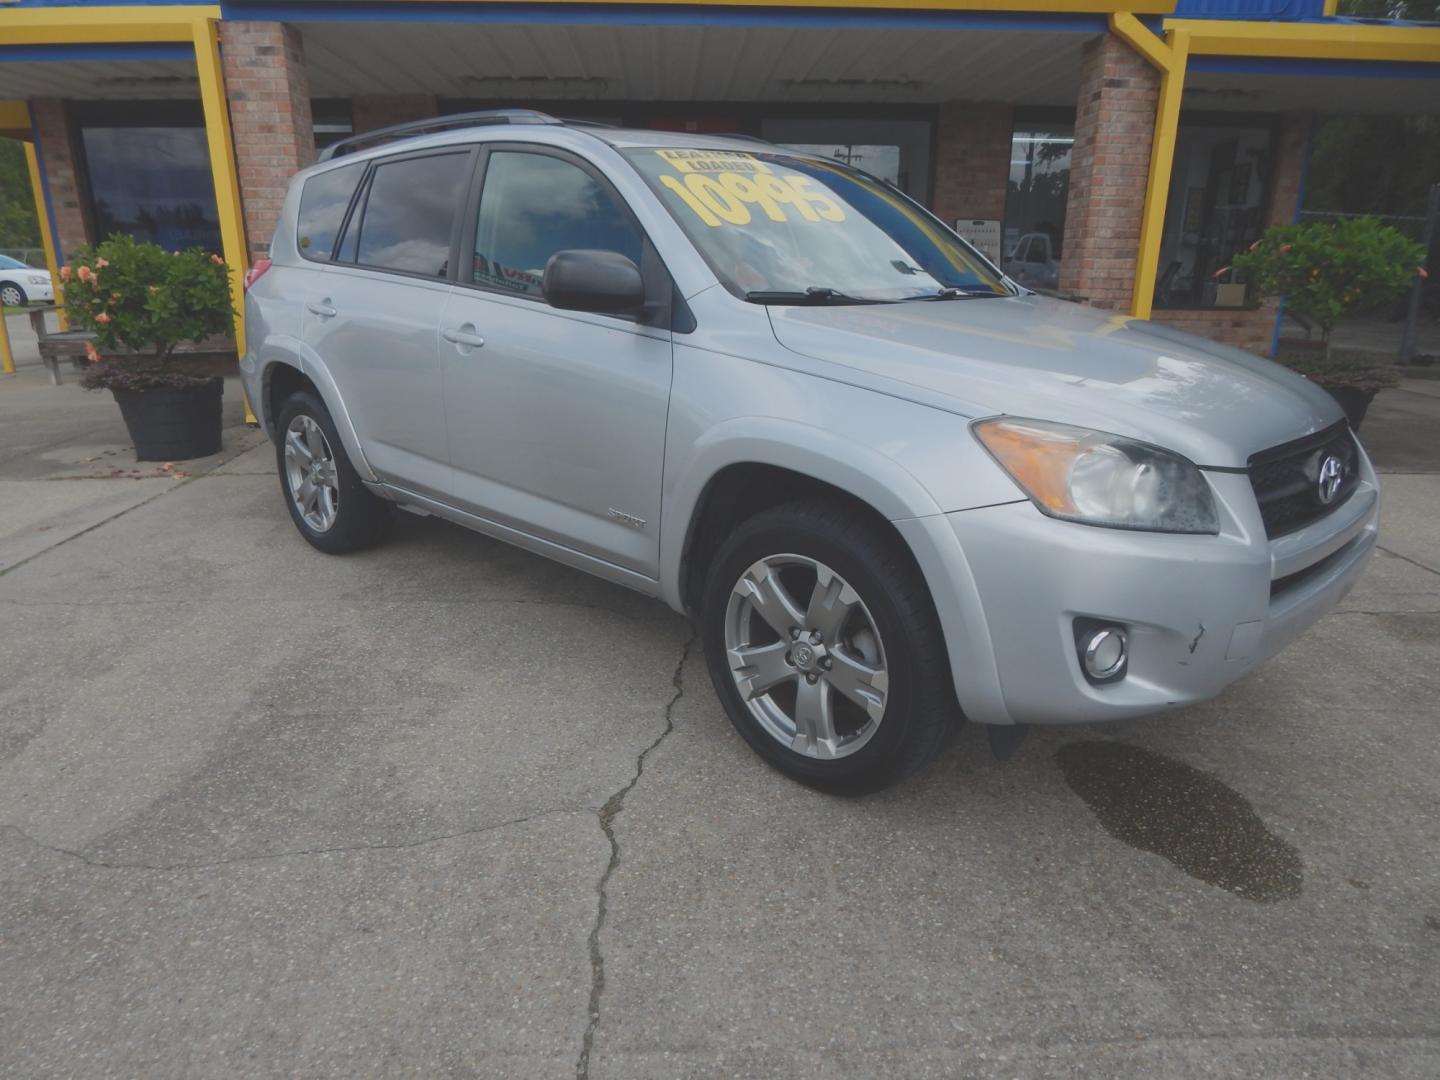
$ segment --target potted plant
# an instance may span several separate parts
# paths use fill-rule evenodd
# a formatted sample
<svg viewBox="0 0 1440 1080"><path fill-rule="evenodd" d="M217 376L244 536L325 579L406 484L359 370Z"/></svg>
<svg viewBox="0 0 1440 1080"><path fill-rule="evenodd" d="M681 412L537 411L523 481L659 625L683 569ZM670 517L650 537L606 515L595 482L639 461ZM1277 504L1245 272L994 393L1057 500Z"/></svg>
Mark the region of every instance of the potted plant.
<svg viewBox="0 0 1440 1080"><path fill-rule="evenodd" d="M117 234L95 247L79 250L61 271L67 315L72 325L92 331L93 340L86 348L91 363L80 382L87 389L109 389L119 405L139 460L180 460L213 454L220 449L223 378L187 368L175 354L183 341L199 342L213 335L234 333L228 268L220 257L198 248L173 252Z"/></svg>
<svg viewBox="0 0 1440 1080"><path fill-rule="evenodd" d="M1370 216L1273 227L1247 251L1232 259L1234 269L1244 274L1259 296L1283 296L1285 307L1321 330L1321 349L1315 354L1290 355L1282 349L1276 359L1307 375L1330 392L1345 410L1352 427L1357 428L1376 392L1395 381L1388 366L1371 355L1331 350L1331 334L1340 317L1385 306L1408 288L1424 261L1423 249L1395 229Z"/></svg>

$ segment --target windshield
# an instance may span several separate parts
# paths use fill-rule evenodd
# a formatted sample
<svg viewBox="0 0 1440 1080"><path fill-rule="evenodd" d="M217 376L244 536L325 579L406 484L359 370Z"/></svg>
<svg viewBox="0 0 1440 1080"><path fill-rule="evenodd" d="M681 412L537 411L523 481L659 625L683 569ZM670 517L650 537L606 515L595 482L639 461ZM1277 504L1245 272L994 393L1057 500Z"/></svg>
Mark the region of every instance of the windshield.
<svg viewBox="0 0 1440 1080"><path fill-rule="evenodd" d="M794 156L781 150L749 152L646 147L623 152L668 208L728 290L754 302L869 302L941 297L1010 295L997 273L939 222L897 190L839 163Z"/></svg>
<svg viewBox="0 0 1440 1080"><path fill-rule="evenodd" d="M0 268L9 269L16 269L29 268L26 264L7 256L0 255Z"/></svg>

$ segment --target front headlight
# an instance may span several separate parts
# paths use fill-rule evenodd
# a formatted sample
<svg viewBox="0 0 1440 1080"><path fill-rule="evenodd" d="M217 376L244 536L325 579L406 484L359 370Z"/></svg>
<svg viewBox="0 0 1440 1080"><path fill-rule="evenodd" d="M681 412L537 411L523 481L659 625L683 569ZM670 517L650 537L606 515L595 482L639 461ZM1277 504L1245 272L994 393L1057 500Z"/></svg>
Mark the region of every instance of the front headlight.
<svg viewBox="0 0 1440 1080"><path fill-rule="evenodd" d="M32 284L42 285L50 283L50 278L48 274L33 274L29 276L29 283Z"/></svg>
<svg viewBox="0 0 1440 1080"><path fill-rule="evenodd" d="M1001 416L973 424L976 437L1043 513L1066 520L1107 527L1177 533L1217 534L1219 522L1210 488L1197 467L1188 460L1160 448L1115 435L1062 424Z"/></svg>

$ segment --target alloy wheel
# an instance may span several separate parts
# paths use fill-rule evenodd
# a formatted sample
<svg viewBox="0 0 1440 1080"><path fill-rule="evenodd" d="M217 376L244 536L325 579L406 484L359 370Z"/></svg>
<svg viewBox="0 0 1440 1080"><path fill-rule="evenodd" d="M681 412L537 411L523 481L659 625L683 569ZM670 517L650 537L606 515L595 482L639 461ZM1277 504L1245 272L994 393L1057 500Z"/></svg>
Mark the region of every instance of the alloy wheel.
<svg viewBox="0 0 1440 1080"><path fill-rule="evenodd" d="M334 525L339 508L338 473L332 449L322 429L312 417L301 413L292 419L285 433L284 452L288 488L292 499L306 525L316 532L326 532Z"/></svg>
<svg viewBox="0 0 1440 1080"><path fill-rule="evenodd" d="M733 586L726 608L724 641L730 674L748 711L771 737L798 754L825 761L854 754L874 737L883 719L890 686L883 643L874 619L855 589L830 567L814 559L796 554L777 554L755 561Z"/></svg>

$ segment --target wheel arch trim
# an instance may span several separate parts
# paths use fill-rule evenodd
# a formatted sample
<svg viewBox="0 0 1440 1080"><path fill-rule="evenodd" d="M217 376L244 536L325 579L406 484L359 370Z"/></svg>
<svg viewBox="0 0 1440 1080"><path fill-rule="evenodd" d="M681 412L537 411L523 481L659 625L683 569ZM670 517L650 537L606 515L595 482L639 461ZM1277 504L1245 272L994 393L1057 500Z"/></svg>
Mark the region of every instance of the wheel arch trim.
<svg viewBox="0 0 1440 1080"><path fill-rule="evenodd" d="M276 418L265 415L264 409L268 399L267 391L276 365L282 365L296 370L314 386L329 411L351 463L362 480L368 483L378 483L379 479L366 457L353 422L332 374L320 358L300 340L290 337L276 336L267 339L259 350L262 360L260 381L262 417L268 430L273 429Z"/></svg>

